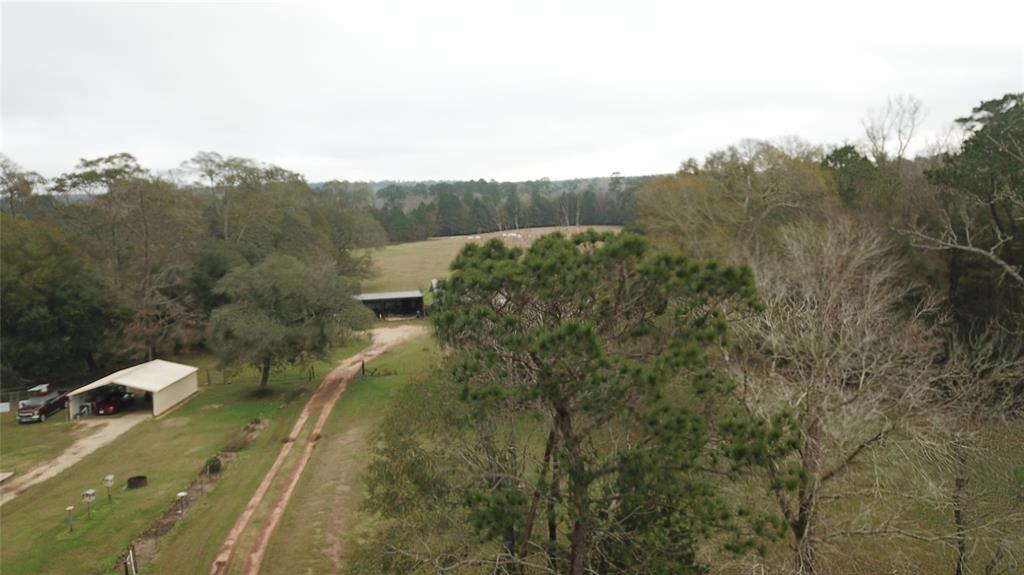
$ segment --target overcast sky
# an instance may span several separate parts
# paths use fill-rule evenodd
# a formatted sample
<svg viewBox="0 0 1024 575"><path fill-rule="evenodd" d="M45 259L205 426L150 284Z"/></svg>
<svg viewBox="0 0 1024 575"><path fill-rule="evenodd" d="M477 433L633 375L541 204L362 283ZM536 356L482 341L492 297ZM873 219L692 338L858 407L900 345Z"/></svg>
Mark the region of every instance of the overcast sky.
<svg viewBox="0 0 1024 575"><path fill-rule="evenodd" d="M79 158L129 151L147 167L169 170L201 149L260 159L303 173L310 179L532 179L671 172L688 156L699 157L741 139L796 135L817 143L839 143L860 138L862 116L894 94L909 94L923 100L927 114L918 145L926 144L981 101L1024 89L1024 1L980 0L969 2L846 1L660 2L444 2L416 2L256 3L2 3L1 148L18 164L51 177L71 168Z"/></svg>

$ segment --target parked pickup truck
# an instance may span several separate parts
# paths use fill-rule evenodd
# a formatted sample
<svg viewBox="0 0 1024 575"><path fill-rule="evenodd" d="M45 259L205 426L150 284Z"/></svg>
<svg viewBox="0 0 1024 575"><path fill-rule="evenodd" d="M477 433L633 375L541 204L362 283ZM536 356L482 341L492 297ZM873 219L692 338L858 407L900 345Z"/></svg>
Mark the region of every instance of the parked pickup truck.
<svg viewBox="0 0 1024 575"><path fill-rule="evenodd" d="M45 421L47 417L64 408L67 404L68 400L66 392L56 390L50 391L48 384L29 388L30 398L18 402L17 423L41 422Z"/></svg>

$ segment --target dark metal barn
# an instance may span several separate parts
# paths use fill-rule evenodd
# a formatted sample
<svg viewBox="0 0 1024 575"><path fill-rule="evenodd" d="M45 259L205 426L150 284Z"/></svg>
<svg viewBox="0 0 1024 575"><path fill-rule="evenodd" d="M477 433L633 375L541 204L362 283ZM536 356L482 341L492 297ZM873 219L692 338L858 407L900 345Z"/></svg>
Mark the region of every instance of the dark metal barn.
<svg viewBox="0 0 1024 575"><path fill-rule="evenodd" d="M386 292L361 294L356 297L380 317L401 316L423 316L424 307L423 294L418 290Z"/></svg>

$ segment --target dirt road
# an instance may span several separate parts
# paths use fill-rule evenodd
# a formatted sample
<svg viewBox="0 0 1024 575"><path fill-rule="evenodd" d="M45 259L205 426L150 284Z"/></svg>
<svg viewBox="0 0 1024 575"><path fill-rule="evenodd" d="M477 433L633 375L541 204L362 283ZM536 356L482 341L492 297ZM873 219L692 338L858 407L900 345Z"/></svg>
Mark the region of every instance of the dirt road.
<svg viewBox="0 0 1024 575"><path fill-rule="evenodd" d="M249 552L245 557L241 573L248 575L254 575L259 572L268 543L282 516L298 482L311 456L331 411L362 363L377 357L396 345L425 334L429 330L423 325L402 325L371 330L372 342L368 348L345 361L329 373L307 402L292 429L277 458L240 515L220 548L210 571L210 575L220 575L228 573L239 543L258 508L267 496L272 484L281 472L307 421L319 410L315 423L306 436L301 454L293 463L284 481L284 486L274 502L268 516L260 527Z"/></svg>
<svg viewBox="0 0 1024 575"><path fill-rule="evenodd" d="M90 454L113 441L139 423L151 417L149 413L130 413L115 417L94 418L84 419L74 424L84 428L85 436L80 438L54 459L40 464L23 474L13 477L0 486L0 505L5 504L22 492L35 485L57 475Z"/></svg>

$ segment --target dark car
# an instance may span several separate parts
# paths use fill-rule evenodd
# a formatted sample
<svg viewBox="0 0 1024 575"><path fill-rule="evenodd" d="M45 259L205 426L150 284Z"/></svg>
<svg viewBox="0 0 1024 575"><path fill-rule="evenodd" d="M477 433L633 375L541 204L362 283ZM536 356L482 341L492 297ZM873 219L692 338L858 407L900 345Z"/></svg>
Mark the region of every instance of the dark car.
<svg viewBox="0 0 1024 575"><path fill-rule="evenodd" d="M100 398L94 402L94 413L101 415L110 415L118 413L134 405L135 395L122 386L115 386Z"/></svg>
<svg viewBox="0 0 1024 575"><path fill-rule="evenodd" d="M44 422L48 416L64 408L67 404L67 393L62 391L50 391L48 386L39 386L29 390L32 394L29 398L19 402L17 413L17 423Z"/></svg>

